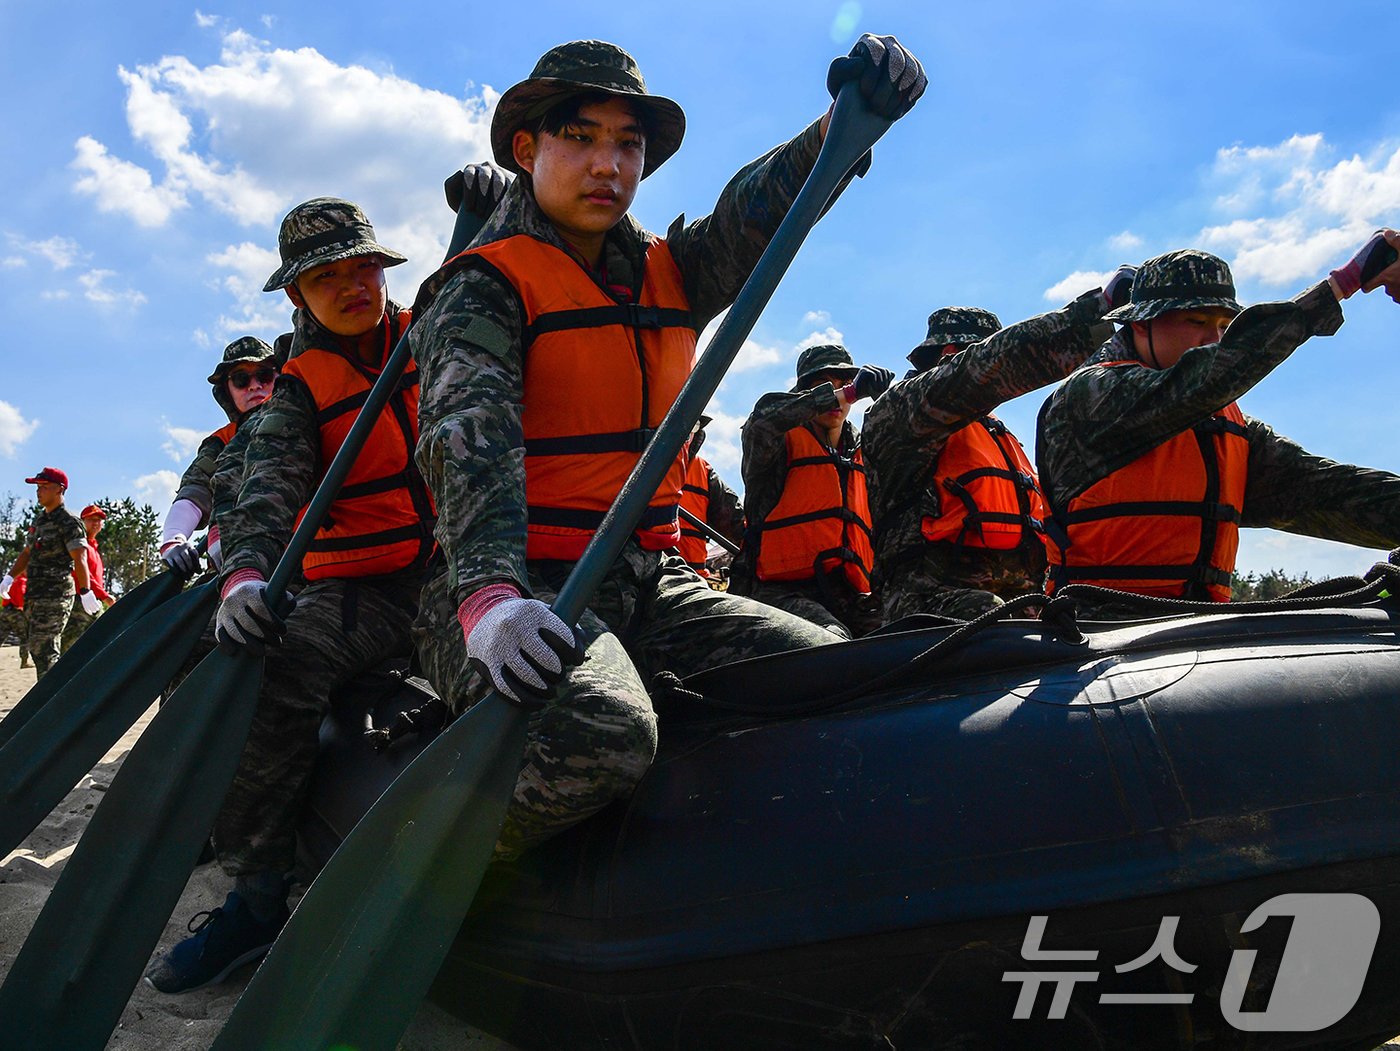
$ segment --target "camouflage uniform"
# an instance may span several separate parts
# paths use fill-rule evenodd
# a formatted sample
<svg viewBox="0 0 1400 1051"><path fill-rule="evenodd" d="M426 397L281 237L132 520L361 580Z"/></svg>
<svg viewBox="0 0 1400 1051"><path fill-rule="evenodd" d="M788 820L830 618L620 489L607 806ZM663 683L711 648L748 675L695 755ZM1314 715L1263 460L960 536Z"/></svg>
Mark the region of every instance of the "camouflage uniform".
<svg viewBox="0 0 1400 1051"><path fill-rule="evenodd" d="M28 532L28 590L26 594L25 611L28 620L29 646L38 677L42 677L59 657L59 647L76 591L72 575L74 567L72 556L86 550L86 534L82 523L61 504L51 511L40 510Z"/></svg>
<svg viewBox="0 0 1400 1051"><path fill-rule="evenodd" d="M807 390L768 393L761 397L742 428L742 472L748 535L731 577L731 589L815 623L845 640L879 627L880 619L873 598L855 593L839 568L821 577L792 581L758 581L753 564L758 557L762 526L782 496L787 474L786 432L811 424L819 415L841 407L836 388L827 382ZM848 421L843 423L837 453L850 460L861 447L861 436Z"/></svg>
<svg viewBox="0 0 1400 1051"><path fill-rule="evenodd" d="M525 562L525 477L521 408L523 372L521 305L514 289L481 269L470 268L426 281L411 338L421 382L418 463L438 505L437 539L446 557L430 577L414 634L428 681L458 711L480 698L479 682L467 669L465 647L456 612L461 601L485 585L507 581L534 598L551 599L570 563ZM502 836L500 853L512 854L587 816L634 785L650 762L655 746L655 716L642 679L662 667L682 674L714 663L830 641L831 635L787 615L712 589L675 554L644 551L633 541L611 571L579 625L588 651L583 663L566 674L552 706L534 718L525 764ZM816 125L742 170L726 187L711 215L688 225L678 218L667 235L697 331L729 305L795 197L819 150L819 131ZM476 240L481 245L524 233L569 254L570 250L535 202L526 179L516 179ZM629 214L609 232L602 252L608 286L640 289L644 254L653 239Z"/></svg>
<svg viewBox="0 0 1400 1051"><path fill-rule="evenodd" d="M29 667L28 630L27 619L24 608L13 604L7 600L0 608L0 640L7 639L12 633L17 638L21 667Z"/></svg>
<svg viewBox="0 0 1400 1051"><path fill-rule="evenodd" d="M1343 321L1340 305L1325 281L1286 301L1253 305L1236 316L1219 342L1189 349L1172 368L1103 368L1101 362L1137 359L1130 329L1124 328L1051 396L1041 413L1036 447L1047 498L1059 508L1100 480L1242 396L1310 337L1335 333ZM1245 416L1249 453L1242 527L1266 527L1373 548L1400 547L1400 478L1388 472L1339 463L1311 454L1261 421ZM1130 602L1083 606L1083 615L1105 618L1142 616L1144 607Z"/></svg>
<svg viewBox="0 0 1400 1051"><path fill-rule="evenodd" d="M317 749L319 727L334 690L392 657L410 653L410 632L422 579L422 565L416 564L399 571L375 576L325 577L308 583L299 593L282 642L267 649L262 691L239 768L217 821L213 837L221 866L231 875L287 872L294 862L296 828ZM223 579L245 568L269 578L328 464L322 462L317 403L306 384L285 373L255 416L241 426L216 464L213 486L224 555ZM386 256L386 265L404 258L377 245L361 210L347 202L319 198L290 212L278 236L286 257L286 246L333 229L360 230L361 242L332 244L284 263L267 285L293 280L302 270L370 250ZM334 347L337 341L304 310L296 311L291 357L310 347ZM390 302L385 318L395 318L401 308Z"/></svg>
<svg viewBox="0 0 1400 1051"><path fill-rule="evenodd" d="M969 620L1013 597L1041 589L1045 560L1039 540L1016 550L1000 551L926 542L922 532L922 519L940 515L940 493L930 484L947 441L956 432L1008 400L1060 379L1084 361L1110 334L1097 293L1089 293L1063 308L1002 328L992 314L968 307L937 310L929 320L929 336L909 357L917 363L920 351L964 342L969 346L896 383L870 407L862 427L878 564L882 572L882 597L886 621L922 612Z"/></svg>

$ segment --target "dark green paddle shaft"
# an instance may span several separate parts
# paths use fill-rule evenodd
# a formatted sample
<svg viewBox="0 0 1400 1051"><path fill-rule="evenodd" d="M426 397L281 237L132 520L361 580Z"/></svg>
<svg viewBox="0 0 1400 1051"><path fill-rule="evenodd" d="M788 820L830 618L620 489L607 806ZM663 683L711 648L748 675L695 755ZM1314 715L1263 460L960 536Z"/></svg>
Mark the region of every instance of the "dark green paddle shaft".
<svg viewBox="0 0 1400 1051"><path fill-rule="evenodd" d="M106 1043L184 887L236 769L257 704L263 659L215 651L177 688L128 755L55 886L0 991L0 1039L5 1046L62 1048L66 1051L99 1051ZM312 537L409 359L406 332L380 375L268 583L268 602L279 605ZM480 228L481 220L465 208L458 215L451 245L460 252Z"/></svg>
<svg viewBox="0 0 1400 1051"><path fill-rule="evenodd" d="M681 506L678 510L679 516L703 533L711 540L731 554L736 556L740 553L740 549L706 522Z"/></svg>
<svg viewBox="0 0 1400 1051"><path fill-rule="evenodd" d="M203 633L218 599L216 584L212 581L176 596L115 640L98 660L87 663L52 702L37 713L0 752L0 857L9 852L32 831L151 704L179 670Z"/></svg>
<svg viewBox="0 0 1400 1051"><path fill-rule="evenodd" d="M352 831L309 890L238 1004L213 1048L218 1051L352 1047L359 1051L392 1050L447 953L489 862L514 785L525 740L526 715L494 693L457 720L406 769ZM620 551L797 250L844 177L891 123L867 112L852 85L842 89L820 157L801 193L552 607L567 623L575 623Z"/></svg>
<svg viewBox="0 0 1400 1051"><path fill-rule="evenodd" d="M97 618L42 679L36 683L0 722L0 748L10 741L31 717L43 707L107 646L148 613L179 593L183 585L183 577L171 570L167 570L146 580Z"/></svg>

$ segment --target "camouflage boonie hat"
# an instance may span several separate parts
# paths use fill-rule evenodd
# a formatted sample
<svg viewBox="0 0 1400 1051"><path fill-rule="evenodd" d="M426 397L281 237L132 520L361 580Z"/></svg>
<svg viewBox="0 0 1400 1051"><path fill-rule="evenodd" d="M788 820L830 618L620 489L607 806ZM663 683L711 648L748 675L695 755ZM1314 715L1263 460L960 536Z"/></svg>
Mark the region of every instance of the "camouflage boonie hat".
<svg viewBox="0 0 1400 1051"><path fill-rule="evenodd" d="M544 53L527 79L508 89L498 102L491 126L491 144L496 163L518 174L524 174L513 157L512 141L515 132L535 122L559 102L579 93L601 92L627 100L646 113L648 128L642 179L653 172L679 149L685 130L685 116L679 105L670 99L648 93L641 73L632 55L616 45L596 39L564 43Z"/></svg>
<svg viewBox="0 0 1400 1051"><path fill-rule="evenodd" d="M1105 314L1105 319L1124 323L1150 320L1170 311L1187 309L1222 308L1237 314L1243 309L1238 302L1230 269L1223 259L1200 250L1178 250L1147 260L1138 269L1133 281L1129 303Z"/></svg>
<svg viewBox="0 0 1400 1051"><path fill-rule="evenodd" d="M793 391L801 390L806 380L816 374L824 372L843 372L853 376L859 371L847 349L840 345L819 345L808 348L800 354L797 364L797 379Z"/></svg>
<svg viewBox="0 0 1400 1051"><path fill-rule="evenodd" d="M907 355L907 359L916 365L928 355L924 352L931 350L940 353L947 344L967 345L978 342L994 334L1003 327L995 314L985 309L972 307L944 307L934 311L928 316L927 337Z"/></svg>
<svg viewBox="0 0 1400 1051"><path fill-rule="evenodd" d="M208 378L208 382L216 385L221 383L235 366L246 363L259 363L275 357L276 353L273 348L259 338L251 336L244 336L229 344L225 349L221 360Z"/></svg>
<svg viewBox="0 0 1400 1051"><path fill-rule="evenodd" d="M300 204L286 215L279 228L278 243L282 264L266 282L263 291L271 292L289 285L306 270L356 256L376 254L383 258L385 268L407 262L407 258L377 243L375 232L361 208L353 202L322 196Z"/></svg>

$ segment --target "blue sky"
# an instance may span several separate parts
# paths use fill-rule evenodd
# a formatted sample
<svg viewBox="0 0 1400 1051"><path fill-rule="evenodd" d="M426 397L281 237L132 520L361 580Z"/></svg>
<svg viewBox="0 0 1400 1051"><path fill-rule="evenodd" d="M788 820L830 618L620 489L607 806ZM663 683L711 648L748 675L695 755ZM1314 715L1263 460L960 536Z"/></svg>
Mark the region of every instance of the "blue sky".
<svg viewBox="0 0 1400 1051"><path fill-rule="evenodd" d="M874 166L814 231L716 399L709 451L723 475L738 485L737 426L761 392L789 387L796 353L812 341L841 338L858 359L899 369L934 306L985 305L1008 323L1062 304L1118 265L1178 247L1204 247L1230 259L1245 301L1284 298L1323 277L1381 223L1400 224L1400 102L1383 50L1400 29L1396 0L1357 0L1328 8L1302 2L985 4L812 2L597 5L304 2L286 10L244 2L184 8L146 2L0 5L0 132L0 303L10 320L0 381L0 494L48 463L70 472L72 501L133 495L163 509L198 440L223 422L204 379L226 342L249 332L269 340L287 327L289 303L259 290L274 266L277 222L294 203L326 193L362 202L384 242L413 259L390 273L390 292L405 300L440 258L451 223L440 182L463 162L485 159L493 101L555 43L585 36L615 40L636 54L651 89L681 102L690 126L681 152L643 185L633 212L659 231L679 213L701 216L738 166L796 132L826 108L825 66L863 31L897 34L925 62L931 84L923 102L877 146ZM1400 471L1392 418L1400 371L1400 307L1376 295L1349 301L1341 333L1309 343L1244 399L1243 407L1320 454ZM1374 561L1371 553L1259 530L1242 544L1240 568L1356 572ZM1002 414L1029 446L1040 393L1006 405Z"/></svg>

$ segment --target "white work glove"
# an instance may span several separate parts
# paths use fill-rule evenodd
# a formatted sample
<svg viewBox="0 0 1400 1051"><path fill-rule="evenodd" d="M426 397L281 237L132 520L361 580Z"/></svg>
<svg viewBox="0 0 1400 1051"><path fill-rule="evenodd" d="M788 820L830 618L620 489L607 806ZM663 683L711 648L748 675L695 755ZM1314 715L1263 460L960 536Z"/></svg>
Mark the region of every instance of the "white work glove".
<svg viewBox="0 0 1400 1051"><path fill-rule="evenodd" d="M94 616L100 612L101 608L101 603L90 588L85 588L78 592L78 597L83 610L90 616Z"/></svg>
<svg viewBox="0 0 1400 1051"><path fill-rule="evenodd" d="M160 549L160 556L165 565L186 579L191 577L199 570L199 556L196 546L182 536L178 537L162 545Z"/></svg>
<svg viewBox="0 0 1400 1051"><path fill-rule="evenodd" d="M222 570L223 561L221 543L221 536L218 524L213 524L209 529L207 535L206 553L216 572Z"/></svg>
<svg viewBox="0 0 1400 1051"><path fill-rule="evenodd" d="M458 611L470 664L486 677L501 695L522 706L535 707L547 702L554 686L562 679L566 668L582 659L573 631L542 601L520 597L510 585L496 585L482 590L464 601Z"/></svg>
<svg viewBox="0 0 1400 1051"><path fill-rule="evenodd" d="M0 581L0 599L8 599L10 590L14 582L14 577L7 573Z"/></svg>
<svg viewBox="0 0 1400 1051"><path fill-rule="evenodd" d="M224 585L215 623L215 637L220 649L229 654L237 654L242 648L256 656L262 656L267 646L279 644L285 635L287 626L284 616L271 609L266 600L266 583L257 571L245 568L234 573ZM295 599L286 595L287 615L295 605Z"/></svg>

